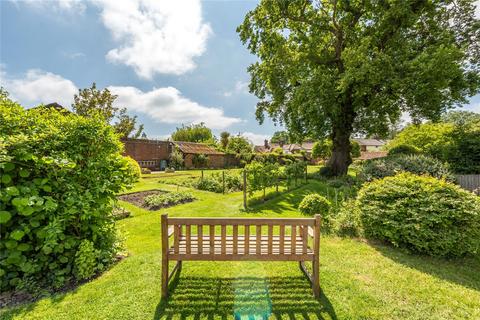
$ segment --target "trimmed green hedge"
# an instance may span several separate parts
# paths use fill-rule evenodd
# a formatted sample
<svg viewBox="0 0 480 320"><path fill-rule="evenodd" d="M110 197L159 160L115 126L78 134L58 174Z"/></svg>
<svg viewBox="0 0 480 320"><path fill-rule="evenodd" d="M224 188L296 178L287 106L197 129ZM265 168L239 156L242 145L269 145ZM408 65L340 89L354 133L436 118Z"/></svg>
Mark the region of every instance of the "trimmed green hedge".
<svg viewBox="0 0 480 320"><path fill-rule="evenodd" d="M369 237L386 241L398 247L406 248L412 251L435 256L461 256L480 252L480 199L472 193L464 190L451 183L426 176L419 176L409 173L402 173L392 177L388 177L365 184L359 192L356 202L365 235Z"/></svg>
<svg viewBox="0 0 480 320"><path fill-rule="evenodd" d="M58 287L74 277L81 279L103 270L113 262L118 249L112 209L116 195L135 180L139 173L132 172L130 163L121 154L122 146L113 128L102 119L81 117L69 113L43 108L27 110L3 97L0 101L0 273L0 289L24 288L28 285Z"/></svg>
<svg viewBox="0 0 480 320"><path fill-rule="evenodd" d="M400 155L390 156L383 158L368 160L363 163L360 170L359 175L363 180L368 181L394 175L400 172L409 172L420 175L427 174L436 178L443 178L451 181L455 181L455 177L450 171L448 165L430 156L421 154L415 155L398 154Z"/></svg>

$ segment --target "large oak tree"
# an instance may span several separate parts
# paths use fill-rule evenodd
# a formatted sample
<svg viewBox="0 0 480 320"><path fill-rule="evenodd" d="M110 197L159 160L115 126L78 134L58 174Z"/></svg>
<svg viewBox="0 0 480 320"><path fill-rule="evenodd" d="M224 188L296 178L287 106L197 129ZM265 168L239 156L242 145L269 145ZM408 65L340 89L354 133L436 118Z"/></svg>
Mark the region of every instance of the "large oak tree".
<svg viewBox="0 0 480 320"><path fill-rule="evenodd" d="M298 139L307 136L319 139L329 136L333 143L332 155L328 163L329 172L334 175L345 174L351 161L350 150L350 138L353 133L384 135L388 132L389 125L398 121L402 112L408 112L414 120L425 119L436 120L446 110L467 102L466 98L478 92L480 43L479 21L475 19L473 1L467 0L448 1L428 0L290 0L263 0L256 8L247 14L243 23L237 29L241 39L259 59L248 68L251 77L250 90L261 100L257 105L257 119L262 122L266 113L275 121L284 124L292 135Z"/></svg>

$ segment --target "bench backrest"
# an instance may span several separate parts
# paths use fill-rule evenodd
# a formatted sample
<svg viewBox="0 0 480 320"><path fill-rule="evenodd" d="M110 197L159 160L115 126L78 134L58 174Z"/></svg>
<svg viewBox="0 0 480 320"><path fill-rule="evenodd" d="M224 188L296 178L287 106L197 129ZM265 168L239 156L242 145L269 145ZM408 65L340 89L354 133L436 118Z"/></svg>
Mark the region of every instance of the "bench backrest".
<svg viewBox="0 0 480 320"><path fill-rule="evenodd" d="M310 218L183 218L175 217L169 218L166 214L162 216L162 244L169 248L169 237L173 235L173 255L197 255L220 256L252 256L266 256L305 255L309 252L318 254L318 245L320 233L320 215ZM313 247L309 246L308 237L313 237Z"/></svg>

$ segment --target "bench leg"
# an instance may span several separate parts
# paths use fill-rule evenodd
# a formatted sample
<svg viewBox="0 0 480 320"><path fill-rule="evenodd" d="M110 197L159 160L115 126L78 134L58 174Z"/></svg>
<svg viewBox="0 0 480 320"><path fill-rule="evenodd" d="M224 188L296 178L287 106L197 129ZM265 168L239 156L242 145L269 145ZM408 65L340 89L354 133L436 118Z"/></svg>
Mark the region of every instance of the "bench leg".
<svg viewBox="0 0 480 320"><path fill-rule="evenodd" d="M162 284L162 298L166 298L168 295L168 290L169 266L168 259L166 256L162 256L162 280L161 278Z"/></svg>
<svg viewBox="0 0 480 320"><path fill-rule="evenodd" d="M312 276L312 286L313 292L315 297L318 298L320 297L320 293L319 274L319 261L318 257L313 261L312 265L313 269Z"/></svg>

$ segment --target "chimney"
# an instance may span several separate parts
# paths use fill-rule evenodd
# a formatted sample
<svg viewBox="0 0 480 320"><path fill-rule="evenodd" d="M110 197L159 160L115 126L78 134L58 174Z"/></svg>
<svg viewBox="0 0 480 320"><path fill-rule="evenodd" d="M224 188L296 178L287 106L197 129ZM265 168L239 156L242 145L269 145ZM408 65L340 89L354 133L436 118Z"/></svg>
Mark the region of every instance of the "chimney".
<svg viewBox="0 0 480 320"><path fill-rule="evenodd" d="M267 150L269 147L269 143L267 139L264 140L264 145Z"/></svg>

